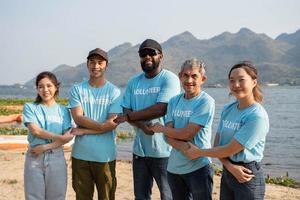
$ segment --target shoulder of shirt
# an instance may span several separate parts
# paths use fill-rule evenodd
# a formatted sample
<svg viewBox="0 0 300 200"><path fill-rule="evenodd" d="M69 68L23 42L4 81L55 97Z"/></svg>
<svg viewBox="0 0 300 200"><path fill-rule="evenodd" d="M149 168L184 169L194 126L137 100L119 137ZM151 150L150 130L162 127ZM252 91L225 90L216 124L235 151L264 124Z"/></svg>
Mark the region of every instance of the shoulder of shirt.
<svg viewBox="0 0 300 200"><path fill-rule="evenodd" d="M32 102L27 102L29 103L25 103L24 106L24 107L28 107L32 108L37 106L39 104Z"/></svg>
<svg viewBox="0 0 300 200"><path fill-rule="evenodd" d="M170 98L169 103L174 101L178 101L178 99L180 99L184 94L185 93L181 93L179 94L174 96Z"/></svg>
<svg viewBox="0 0 300 200"><path fill-rule="evenodd" d="M110 95L119 95L121 92L122 91L118 88L120 87L118 87L109 81L107 79L105 86L110 92L109 91Z"/></svg>
<svg viewBox="0 0 300 200"><path fill-rule="evenodd" d="M118 89L119 91L119 87L114 84L111 82L107 80L106 81L107 88L108 87L115 89Z"/></svg>
<svg viewBox="0 0 300 200"><path fill-rule="evenodd" d="M135 75L130 78L129 77L128 83L131 82L135 82L135 81L140 79L144 76L144 72L142 72L140 73Z"/></svg>
<svg viewBox="0 0 300 200"><path fill-rule="evenodd" d="M225 104L223 107L223 111L233 108L235 106L237 106L237 101L235 101L228 104Z"/></svg>
<svg viewBox="0 0 300 200"><path fill-rule="evenodd" d="M203 95L202 93L201 97L202 95L201 99L202 98L206 101L211 103L215 103L215 102L214 98L209 95L209 94L202 90Z"/></svg>
<svg viewBox="0 0 300 200"><path fill-rule="evenodd" d="M263 106L259 103L256 103L254 106L253 105L249 111L249 115L254 116L265 118L268 118L268 115L266 111Z"/></svg>
<svg viewBox="0 0 300 200"><path fill-rule="evenodd" d="M83 80L82 82L76 83L70 88L72 89L82 87L89 81L87 80Z"/></svg>
<svg viewBox="0 0 300 200"><path fill-rule="evenodd" d="M170 78L178 78L178 76L174 73L166 69L162 69L162 71L161 72L163 77Z"/></svg>

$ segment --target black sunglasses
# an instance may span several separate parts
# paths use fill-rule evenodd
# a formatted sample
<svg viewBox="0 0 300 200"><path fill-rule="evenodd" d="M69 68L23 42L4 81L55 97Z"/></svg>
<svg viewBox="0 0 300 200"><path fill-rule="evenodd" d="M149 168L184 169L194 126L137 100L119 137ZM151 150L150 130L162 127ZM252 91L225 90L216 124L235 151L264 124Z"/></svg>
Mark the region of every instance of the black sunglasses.
<svg viewBox="0 0 300 200"><path fill-rule="evenodd" d="M156 56L156 55L160 54L160 52L156 50L150 49L145 49L139 52L139 56L142 58L146 57L148 55L152 57L152 56Z"/></svg>

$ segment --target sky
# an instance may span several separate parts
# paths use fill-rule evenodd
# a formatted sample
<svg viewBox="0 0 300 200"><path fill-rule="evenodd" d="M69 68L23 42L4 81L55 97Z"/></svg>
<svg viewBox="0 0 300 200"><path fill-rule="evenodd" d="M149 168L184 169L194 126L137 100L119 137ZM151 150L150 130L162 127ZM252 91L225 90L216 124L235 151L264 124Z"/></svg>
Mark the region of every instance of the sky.
<svg viewBox="0 0 300 200"><path fill-rule="evenodd" d="M75 66L86 61L86 57L89 51L97 47L108 50L127 41L135 46L148 38L152 38L160 42L164 42L173 36L186 31L190 32L199 39L209 39L226 31L237 33L241 27L246 27L257 33L264 33L275 39L280 33L293 33L300 29L300 1L296 0L205 0L153 0L149 1L141 0L44 0L0 0L0 85L8 85L18 83L22 84L36 76L39 72L47 70L51 71L59 65L64 64Z"/></svg>

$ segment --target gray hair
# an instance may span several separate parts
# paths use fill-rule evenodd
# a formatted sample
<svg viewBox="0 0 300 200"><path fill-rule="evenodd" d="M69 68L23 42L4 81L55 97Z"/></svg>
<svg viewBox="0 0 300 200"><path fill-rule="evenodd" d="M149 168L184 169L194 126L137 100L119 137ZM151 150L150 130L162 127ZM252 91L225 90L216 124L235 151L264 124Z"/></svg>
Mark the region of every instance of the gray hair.
<svg viewBox="0 0 300 200"><path fill-rule="evenodd" d="M185 67L195 67L199 68L199 72L203 75L205 74L205 67L206 69L204 62L201 60L199 60L195 58L192 58L187 60L182 64L181 69L181 73Z"/></svg>

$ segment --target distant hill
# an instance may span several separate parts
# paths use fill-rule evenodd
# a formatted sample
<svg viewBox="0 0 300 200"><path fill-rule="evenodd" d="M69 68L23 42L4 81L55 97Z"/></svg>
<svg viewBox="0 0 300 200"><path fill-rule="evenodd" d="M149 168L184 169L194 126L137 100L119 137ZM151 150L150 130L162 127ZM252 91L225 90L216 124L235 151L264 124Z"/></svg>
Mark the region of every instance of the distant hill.
<svg viewBox="0 0 300 200"><path fill-rule="evenodd" d="M168 69L177 74L182 63L188 58L195 57L203 60L207 64L208 84L226 84L227 74L231 66L236 63L243 60L250 60L254 62L259 70L261 75L261 80L263 83L274 82L281 84L295 84L300 85L300 30L292 34L281 34L275 40L269 37L265 34L258 34L246 28L242 28L236 33L225 32L210 39L206 40L199 40L191 33L187 31L173 37L162 43L164 56L163 67ZM133 75L141 71L138 54L138 50L139 44L134 46L128 42L115 47L108 52L110 61L107 73L107 79L120 86L125 86L129 78ZM86 63L82 63L74 67L66 65L61 65L54 69L53 71L59 78L63 85L68 87L74 83L88 78L88 73L86 67ZM34 80L30 80L25 85L32 85Z"/></svg>

